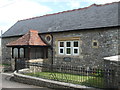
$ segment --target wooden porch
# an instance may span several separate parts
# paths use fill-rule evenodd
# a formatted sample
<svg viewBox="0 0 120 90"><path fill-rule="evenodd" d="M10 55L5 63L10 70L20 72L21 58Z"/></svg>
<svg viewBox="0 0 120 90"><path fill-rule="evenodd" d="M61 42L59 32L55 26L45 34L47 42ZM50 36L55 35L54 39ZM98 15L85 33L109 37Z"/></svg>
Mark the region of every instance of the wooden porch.
<svg viewBox="0 0 120 90"><path fill-rule="evenodd" d="M19 64L19 62L25 63L26 62L32 61L33 62L42 62L46 59L48 58L48 47L49 47L41 38L38 34L38 31L34 30L30 30L29 32L18 39L19 40L13 41L7 44L7 47L11 47L12 49L12 56L11 56L13 60L14 62L15 60L15 65L13 66L17 67L14 69L16 70L16 68L20 68L21 68L21 69L25 67L25 66L23 63L22 66L23 64L22 68Z"/></svg>

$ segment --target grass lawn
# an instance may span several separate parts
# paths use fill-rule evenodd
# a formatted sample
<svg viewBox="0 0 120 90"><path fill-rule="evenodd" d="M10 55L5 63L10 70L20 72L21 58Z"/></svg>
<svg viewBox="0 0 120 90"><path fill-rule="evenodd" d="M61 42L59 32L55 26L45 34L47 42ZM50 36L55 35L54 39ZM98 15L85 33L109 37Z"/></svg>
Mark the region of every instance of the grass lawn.
<svg viewBox="0 0 120 90"><path fill-rule="evenodd" d="M104 87L104 81L102 77L88 76L84 76L72 74L61 73L51 72L36 72L38 73L33 74L35 73L27 73L24 75L36 76L34 77L39 77L47 79L50 79L58 81L66 82L70 83L83 85L95 87L102 88Z"/></svg>

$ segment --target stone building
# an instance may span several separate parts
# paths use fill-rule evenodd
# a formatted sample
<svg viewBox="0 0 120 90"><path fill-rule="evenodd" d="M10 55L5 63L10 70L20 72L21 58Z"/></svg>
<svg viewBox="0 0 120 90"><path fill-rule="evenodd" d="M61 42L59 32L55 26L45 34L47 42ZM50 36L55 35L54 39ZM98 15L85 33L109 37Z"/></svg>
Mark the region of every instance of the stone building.
<svg viewBox="0 0 120 90"><path fill-rule="evenodd" d="M100 67L104 64L103 58L120 54L119 45L120 45L119 41L120 21L119 23L120 17L119 18L120 8L120 2L116 2L114 3L106 4L102 5L98 5L94 4L88 7L71 10L46 15L27 19L18 21L2 35L2 54L3 62L6 63L10 62L11 58L27 58L31 59L46 58L46 61L50 64L58 64L62 65L63 64L76 66L83 67ZM36 30L35 32L39 31L38 32L39 37L41 41L42 42L47 46L45 47L41 47L42 45L32 44L34 45L25 44L24 38L25 34L29 32L29 31L30 30ZM19 41L21 37L23 41ZM25 42L29 42L28 38ZM36 38L37 37L33 35L32 37ZM35 43L39 43L39 39L38 41ZM31 34L29 33L29 37ZM12 42L14 41L15 43Z"/></svg>

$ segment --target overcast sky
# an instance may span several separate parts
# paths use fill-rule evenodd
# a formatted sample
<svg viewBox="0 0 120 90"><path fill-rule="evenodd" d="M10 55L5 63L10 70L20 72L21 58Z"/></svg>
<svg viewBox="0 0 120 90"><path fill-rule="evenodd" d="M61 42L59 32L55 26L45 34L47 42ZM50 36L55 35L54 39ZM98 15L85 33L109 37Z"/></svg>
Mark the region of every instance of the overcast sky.
<svg viewBox="0 0 120 90"><path fill-rule="evenodd" d="M94 3L99 4L111 3L112 2L120 1L120 0L0 0L0 32L2 29L4 33L7 30L14 24L19 20L25 19L27 18L39 16L47 14L55 13L63 11L68 10L74 9L81 8L88 6Z"/></svg>

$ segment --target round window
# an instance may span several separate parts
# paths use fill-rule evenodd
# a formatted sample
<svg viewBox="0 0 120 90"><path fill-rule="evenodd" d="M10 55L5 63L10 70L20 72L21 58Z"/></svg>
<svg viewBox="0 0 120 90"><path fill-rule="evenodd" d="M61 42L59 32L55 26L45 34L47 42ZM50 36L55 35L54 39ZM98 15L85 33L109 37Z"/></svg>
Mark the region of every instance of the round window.
<svg viewBox="0 0 120 90"><path fill-rule="evenodd" d="M51 40L50 36L48 36L46 37L47 41L50 41Z"/></svg>
<svg viewBox="0 0 120 90"><path fill-rule="evenodd" d="M48 43L50 43L52 39L51 35L46 35L45 38Z"/></svg>

